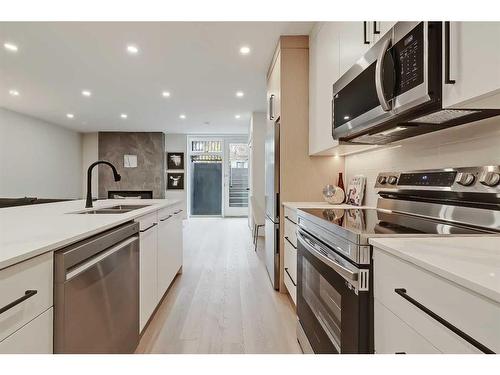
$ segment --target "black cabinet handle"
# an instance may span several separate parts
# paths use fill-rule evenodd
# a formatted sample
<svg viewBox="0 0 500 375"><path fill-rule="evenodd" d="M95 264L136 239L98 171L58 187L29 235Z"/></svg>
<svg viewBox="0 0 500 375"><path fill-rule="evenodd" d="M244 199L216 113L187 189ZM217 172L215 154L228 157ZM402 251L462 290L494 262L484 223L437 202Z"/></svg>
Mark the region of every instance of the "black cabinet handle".
<svg viewBox="0 0 500 375"><path fill-rule="evenodd" d="M295 225L297 225L297 223L291 219L290 218L290 217L285 215L285 219L286 219Z"/></svg>
<svg viewBox="0 0 500 375"><path fill-rule="evenodd" d="M180 209L178 211L174 212L174 215L176 215L182 212L184 210Z"/></svg>
<svg viewBox="0 0 500 375"><path fill-rule="evenodd" d="M172 217L172 215L168 215L168 216L162 219L160 219L160 222L163 222L167 220Z"/></svg>
<svg viewBox="0 0 500 375"><path fill-rule="evenodd" d="M408 354L405 352L395 352L395 354Z"/></svg>
<svg viewBox="0 0 500 375"><path fill-rule="evenodd" d="M367 40L367 21L364 21L363 24L364 32L363 36L364 40L364 44L370 44L370 42L371 41Z"/></svg>
<svg viewBox="0 0 500 375"><path fill-rule="evenodd" d="M284 237L287 242L295 249L297 249L297 247L292 243L288 237L289 236L286 236Z"/></svg>
<svg viewBox="0 0 500 375"><path fill-rule="evenodd" d="M21 297L1 308L0 309L0 314L4 313L5 312L19 304L37 294L37 290L26 290L24 295Z"/></svg>
<svg viewBox="0 0 500 375"><path fill-rule="evenodd" d="M380 29L377 29L377 21L374 21L373 24L373 34L377 35L380 34Z"/></svg>
<svg viewBox="0 0 500 375"><path fill-rule="evenodd" d="M297 285L291 276L289 272L287 267L284 268L284 269L291 281L294 286L298 286Z"/></svg>
<svg viewBox="0 0 500 375"><path fill-rule="evenodd" d="M450 22L446 21L444 27L445 25L445 78L444 83L447 84L454 84L457 82L456 81L450 78L450 46Z"/></svg>
<svg viewBox="0 0 500 375"><path fill-rule="evenodd" d="M408 295L406 289L402 288L397 288L393 291L418 308L438 322L450 330L469 343L481 351L487 354L495 354L493 351L477 341L435 313Z"/></svg>
<svg viewBox="0 0 500 375"><path fill-rule="evenodd" d="M157 224L158 223L153 223L152 225L142 230L139 231L142 233L143 233L156 226Z"/></svg>

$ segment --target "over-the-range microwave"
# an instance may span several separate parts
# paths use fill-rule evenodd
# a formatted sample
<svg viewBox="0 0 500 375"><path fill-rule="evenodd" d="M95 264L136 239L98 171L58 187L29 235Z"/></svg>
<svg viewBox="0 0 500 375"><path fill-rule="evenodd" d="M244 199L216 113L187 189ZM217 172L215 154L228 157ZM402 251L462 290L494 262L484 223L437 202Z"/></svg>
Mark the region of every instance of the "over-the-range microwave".
<svg viewBox="0 0 500 375"><path fill-rule="evenodd" d="M449 77L449 22L398 22L339 79L333 85L332 116L332 130L333 138L350 143L371 144L385 144L402 139L494 116L500 115L500 109L470 109L442 108L442 82L453 84Z"/></svg>

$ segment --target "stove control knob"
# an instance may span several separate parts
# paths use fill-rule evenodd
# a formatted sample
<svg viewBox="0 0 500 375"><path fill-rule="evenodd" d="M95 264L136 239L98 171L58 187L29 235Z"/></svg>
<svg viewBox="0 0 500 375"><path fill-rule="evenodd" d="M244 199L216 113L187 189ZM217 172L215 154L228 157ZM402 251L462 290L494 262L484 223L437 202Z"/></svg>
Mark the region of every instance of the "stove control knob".
<svg viewBox="0 0 500 375"><path fill-rule="evenodd" d="M387 180L388 179L384 176L379 176L378 179L378 183L382 185L386 184Z"/></svg>
<svg viewBox="0 0 500 375"><path fill-rule="evenodd" d="M475 177L474 174L470 173L459 173L456 181L457 183L463 186L468 186L472 185L475 181Z"/></svg>
<svg viewBox="0 0 500 375"><path fill-rule="evenodd" d="M497 186L500 182L500 173L496 172L488 172L480 181L481 184L491 187Z"/></svg>
<svg viewBox="0 0 500 375"><path fill-rule="evenodd" d="M398 180L396 176L389 176L388 179L388 183L392 185L395 185L397 181Z"/></svg>

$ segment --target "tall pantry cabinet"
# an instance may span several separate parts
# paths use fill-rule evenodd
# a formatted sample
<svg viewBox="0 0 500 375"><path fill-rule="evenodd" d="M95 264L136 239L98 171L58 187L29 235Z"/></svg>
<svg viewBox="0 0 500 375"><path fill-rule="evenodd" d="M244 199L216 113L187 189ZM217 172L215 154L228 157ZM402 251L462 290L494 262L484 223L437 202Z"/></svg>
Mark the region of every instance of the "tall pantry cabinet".
<svg viewBox="0 0 500 375"><path fill-rule="evenodd" d="M280 203L289 201L322 201L322 188L327 184L336 183L338 172L343 171L343 159L331 156L309 157L309 36L281 36L276 49L267 74L267 97L268 111L266 121L268 126L274 126L275 121L279 121L280 191ZM285 293L284 278L284 217L283 206L280 204L280 291Z"/></svg>

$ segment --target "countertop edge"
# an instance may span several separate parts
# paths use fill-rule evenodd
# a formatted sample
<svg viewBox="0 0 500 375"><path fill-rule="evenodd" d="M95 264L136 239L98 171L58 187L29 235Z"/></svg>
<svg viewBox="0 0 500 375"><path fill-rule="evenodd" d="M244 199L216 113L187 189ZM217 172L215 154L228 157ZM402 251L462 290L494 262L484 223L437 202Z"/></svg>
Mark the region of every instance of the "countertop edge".
<svg viewBox="0 0 500 375"><path fill-rule="evenodd" d="M61 241L55 242L49 245L31 250L19 255L11 257L0 262L0 271L4 269L46 253L56 251L62 248L112 228L127 222L160 210L167 207L180 203L182 200L175 199L169 200L165 202L158 202L154 203L150 206L139 209L129 212L126 218L117 218L117 220L112 223L101 226L97 229L83 232L75 236L70 237ZM117 200L109 200L115 202ZM101 202L107 201L106 199Z"/></svg>

